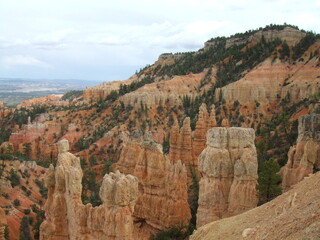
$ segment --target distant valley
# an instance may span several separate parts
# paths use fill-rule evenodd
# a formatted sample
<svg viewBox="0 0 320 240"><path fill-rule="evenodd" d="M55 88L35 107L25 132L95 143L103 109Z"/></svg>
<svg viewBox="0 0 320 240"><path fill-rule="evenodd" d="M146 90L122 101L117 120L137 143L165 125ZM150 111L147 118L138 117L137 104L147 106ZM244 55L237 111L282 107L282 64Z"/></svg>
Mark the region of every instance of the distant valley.
<svg viewBox="0 0 320 240"><path fill-rule="evenodd" d="M12 78L0 78L0 101L2 101L8 106L15 106L20 102L26 99L34 98L44 96L51 94L63 94L71 90L82 90L88 87L96 85L100 82L96 81L81 80L69 79L34 79Z"/></svg>

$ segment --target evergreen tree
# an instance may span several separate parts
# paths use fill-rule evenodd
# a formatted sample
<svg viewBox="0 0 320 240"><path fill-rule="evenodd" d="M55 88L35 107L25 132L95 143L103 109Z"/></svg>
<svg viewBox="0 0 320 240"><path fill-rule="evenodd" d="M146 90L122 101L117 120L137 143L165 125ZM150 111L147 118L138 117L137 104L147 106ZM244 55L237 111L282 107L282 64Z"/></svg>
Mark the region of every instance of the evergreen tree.
<svg viewBox="0 0 320 240"><path fill-rule="evenodd" d="M6 224L4 231L4 238L5 240L9 240L10 239L9 234L9 230L7 225Z"/></svg>
<svg viewBox="0 0 320 240"><path fill-rule="evenodd" d="M31 239L30 225L30 221L29 217L23 217L21 221L20 230L20 240L31 240L32 238Z"/></svg>
<svg viewBox="0 0 320 240"><path fill-rule="evenodd" d="M25 143L23 144L23 148L24 154L26 158L26 160L30 160L31 150L32 150L31 148L31 144L32 144L30 141L29 143Z"/></svg>
<svg viewBox="0 0 320 240"><path fill-rule="evenodd" d="M271 158L263 163L263 166L259 174L258 183L257 190L258 188L259 194L258 192L259 199L262 204L267 202L273 199L279 195L280 195L282 191L279 185L281 181L281 176L277 174L279 172L280 168L279 164Z"/></svg>

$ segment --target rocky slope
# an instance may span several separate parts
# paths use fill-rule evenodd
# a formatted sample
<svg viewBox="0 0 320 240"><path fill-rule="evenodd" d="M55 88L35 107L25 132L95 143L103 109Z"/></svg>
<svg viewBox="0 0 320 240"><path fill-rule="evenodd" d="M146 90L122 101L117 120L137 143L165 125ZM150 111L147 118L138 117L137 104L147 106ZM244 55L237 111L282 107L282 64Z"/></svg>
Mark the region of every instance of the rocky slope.
<svg viewBox="0 0 320 240"><path fill-rule="evenodd" d="M228 102L238 101L243 104L247 104L257 101L264 104L268 104L277 102L288 97L291 102L296 103L320 91L320 81L319 54L310 58L314 52L319 51L320 45L320 40L308 49L298 63L293 64L289 62L284 62L270 58L267 59L242 77L241 79L222 88L218 88L216 91L216 99L218 99L220 91L222 92L222 97Z"/></svg>
<svg viewBox="0 0 320 240"><path fill-rule="evenodd" d="M281 169L282 178L282 185L284 189L286 189L302 180L302 179L320 168L320 115L318 114L303 115L299 119L297 144L291 147L288 154L288 161L286 165Z"/></svg>
<svg viewBox="0 0 320 240"><path fill-rule="evenodd" d="M258 201L256 196L257 194L256 188L258 175L257 174L258 165L255 145L254 144L255 135L253 129L237 128L212 128L207 133L207 146L199 156L199 170L201 177L199 184L199 205L197 215L197 227L200 227L212 221L241 213L257 206Z"/></svg>
<svg viewBox="0 0 320 240"><path fill-rule="evenodd" d="M279 239L287 240L298 239L318 239L320 236L320 194L319 190L316 186L320 186L320 172L304 179L290 190L268 203L239 215L210 223L198 229L189 239L193 240L226 239L224 240L245 239L259 240L262 239L268 240Z"/></svg>
<svg viewBox="0 0 320 240"><path fill-rule="evenodd" d="M5 222L8 227L10 239L15 239L19 237L20 232L19 228L22 217L28 216L34 219L34 223L37 221L36 216L41 210L46 198L46 191L43 185L42 180L44 177L46 169L38 165L33 161L28 161L24 162L16 161L2 160L0 163L1 167L0 188L0 203L1 211L5 212L4 219L1 220L1 223ZM33 234L39 229L31 228Z"/></svg>
<svg viewBox="0 0 320 240"><path fill-rule="evenodd" d="M136 199L137 199L138 185L137 179L133 176L129 175L126 176L118 172L105 175L100 190L100 197L103 205L93 208L91 204L83 205L81 201L81 193L82 189L81 180L83 175L79 158L68 152L69 146L67 139L59 141L59 154L56 168L50 167L46 177L46 184L49 190L48 197L45 207L46 215L46 219L41 226L40 239L75 239L133 239L133 223L132 214Z"/></svg>

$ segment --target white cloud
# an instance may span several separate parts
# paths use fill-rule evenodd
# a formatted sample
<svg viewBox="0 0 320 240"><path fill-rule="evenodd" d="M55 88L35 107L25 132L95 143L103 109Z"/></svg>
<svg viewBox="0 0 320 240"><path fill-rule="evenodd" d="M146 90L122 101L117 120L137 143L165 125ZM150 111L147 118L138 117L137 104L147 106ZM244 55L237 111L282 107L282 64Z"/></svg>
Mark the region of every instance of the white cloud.
<svg viewBox="0 0 320 240"><path fill-rule="evenodd" d="M51 66L51 65L34 57L30 56L22 55L14 55L10 56L7 56L2 58L2 63L8 68L18 66L32 66L44 68L50 68Z"/></svg>

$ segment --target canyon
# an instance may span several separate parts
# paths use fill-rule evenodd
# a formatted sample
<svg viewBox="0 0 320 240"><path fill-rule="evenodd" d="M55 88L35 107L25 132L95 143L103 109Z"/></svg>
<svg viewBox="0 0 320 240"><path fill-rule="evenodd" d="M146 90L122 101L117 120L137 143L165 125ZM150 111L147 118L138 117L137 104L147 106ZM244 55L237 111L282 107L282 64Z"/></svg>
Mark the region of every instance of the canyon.
<svg viewBox="0 0 320 240"><path fill-rule="evenodd" d="M277 26L270 25L265 28L238 34L227 38L215 38L206 42L204 48L194 52L161 54L154 64L145 67L126 80L103 83L73 95L51 96L24 101L16 108L9 108L0 103L0 156L5 166L0 181L0 211L0 239L5 229L9 229L10 239L19 238L21 220L28 218L35 220L37 215L30 205L35 204L37 209L42 209L44 202L45 218L40 228L40 239L158 239L164 236L173 239L172 235L179 234L181 239L186 239L197 229L191 239L262 239L262 235L269 239L310 236L318 229L317 193L309 188L313 183L318 185L320 146L319 140L320 86L320 36L287 25ZM264 163L271 159L281 166L282 183L278 183L284 193L270 202L258 207L259 193L256 188ZM20 177L19 185L13 187L8 179L12 168ZM44 186L34 185L35 178L46 184L48 193L45 201ZM29 225L33 239L38 239L33 226ZM276 236L275 229L277 224L284 228ZM21 200L21 207L13 205L16 198ZM26 196L25 188L31 191L31 196ZM293 225L284 226L288 218ZM290 210L298 215L289 216ZM270 227L263 228L271 221ZM294 228L298 229L295 236Z"/></svg>

